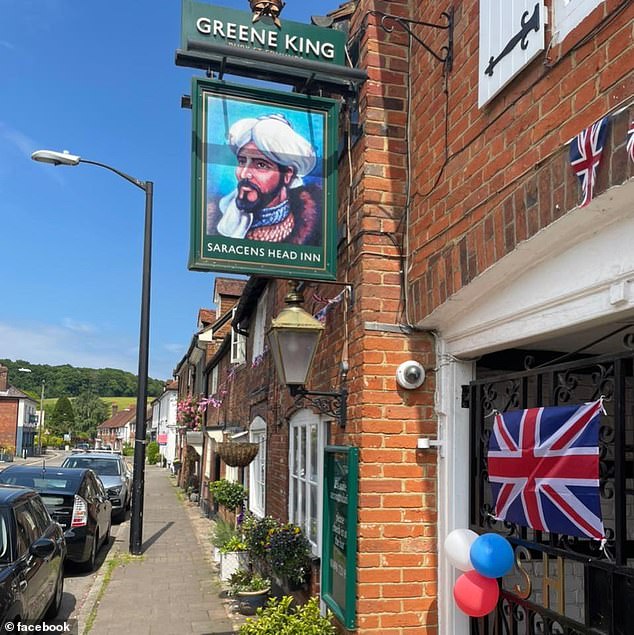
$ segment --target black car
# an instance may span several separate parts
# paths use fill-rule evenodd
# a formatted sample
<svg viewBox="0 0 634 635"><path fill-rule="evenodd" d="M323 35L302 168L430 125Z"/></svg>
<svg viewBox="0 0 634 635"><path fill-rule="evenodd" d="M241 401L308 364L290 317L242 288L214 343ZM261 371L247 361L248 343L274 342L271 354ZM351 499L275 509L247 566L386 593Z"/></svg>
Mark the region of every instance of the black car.
<svg viewBox="0 0 634 635"><path fill-rule="evenodd" d="M38 494L32 490L21 487L0 485L0 632L10 632L4 625L8 623L15 624L19 622L36 623L44 618L51 619L56 617L61 604L64 584L63 562L66 555L66 547L62 529L50 516Z"/></svg>
<svg viewBox="0 0 634 635"><path fill-rule="evenodd" d="M0 472L0 483L30 487L39 492L44 503L52 518L62 526L67 547L67 559L80 564L86 571L91 571L95 568L96 555L102 544L108 542L111 525L111 504L100 480L92 470L70 468L23 466L11 466Z"/></svg>

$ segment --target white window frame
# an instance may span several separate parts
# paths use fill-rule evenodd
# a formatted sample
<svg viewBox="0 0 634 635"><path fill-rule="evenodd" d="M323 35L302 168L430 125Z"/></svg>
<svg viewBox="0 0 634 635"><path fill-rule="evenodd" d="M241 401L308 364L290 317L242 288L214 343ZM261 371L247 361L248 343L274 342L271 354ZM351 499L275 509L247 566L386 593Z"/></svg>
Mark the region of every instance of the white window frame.
<svg viewBox="0 0 634 635"><path fill-rule="evenodd" d="M265 340L266 314L268 295L268 287L260 297L257 304L255 320L253 331L253 340L252 359L256 358L264 352Z"/></svg>
<svg viewBox="0 0 634 635"><path fill-rule="evenodd" d="M257 443L259 447L258 453L249 466L249 509L256 516L261 517L265 517L266 491L266 444L267 432L265 420L258 416L252 421L249 431L249 441L252 443Z"/></svg>
<svg viewBox="0 0 634 635"><path fill-rule="evenodd" d="M296 412L289 423L289 520L300 527L309 541L314 555L319 557L321 553L323 478L323 465L324 449L327 443L327 425L324 419L310 410L304 409ZM310 479L311 470L311 456L317 461L314 478ZM313 501L316 511L316 517L311 517L310 512ZM313 453L313 430L315 433L317 446ZM314 531L310 530L314 522Z"/></svg>
<svg viewBox="0 0 634 635"><path fill-rule="evenodd" d="M246 358L246 338L244 334L238 332L232 328L231 333L231 353L230 362L233 364L241 364L245 362ZM236 308L232 309L232 317L235 316Z"/></svg>
<svg viewBox="0 0 634 635"><path fill-rule="evenodd" d="M211 396L215 395L218 391L218 377L219 371L217 365L212 368L211 374L210 393Z"/></svg>
<svg viewBox="0 0 634 635"><path fill-rule="evenodd" d="M573 30L597 7L606 0L553 0L553 11L554 15L553 24L553 42L556 44L561 43L569 33Z"/></svg>
<svg viewBox="0 0 634 635"><path fill-rule="evenodd" d="M225 469L225 474L224 478L230 482L238 482L238 467L229 466L227 465Z"/></svg>

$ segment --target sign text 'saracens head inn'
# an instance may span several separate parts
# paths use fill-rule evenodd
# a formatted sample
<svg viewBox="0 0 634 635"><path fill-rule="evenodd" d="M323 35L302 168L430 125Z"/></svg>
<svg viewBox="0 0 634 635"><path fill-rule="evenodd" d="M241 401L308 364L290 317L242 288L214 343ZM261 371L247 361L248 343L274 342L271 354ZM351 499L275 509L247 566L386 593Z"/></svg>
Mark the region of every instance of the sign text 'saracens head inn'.
<svg viewBox="0 0 634 635"><path fill-rule="evenodd" d="M251 23L251 14L226 8L185 0L183 4L182 27L182 44L185 49L193 42L208 42L269 52L275 54L340 65L344 64L345 35L340 31L284 20L280 29L271 22Z"/></svg>

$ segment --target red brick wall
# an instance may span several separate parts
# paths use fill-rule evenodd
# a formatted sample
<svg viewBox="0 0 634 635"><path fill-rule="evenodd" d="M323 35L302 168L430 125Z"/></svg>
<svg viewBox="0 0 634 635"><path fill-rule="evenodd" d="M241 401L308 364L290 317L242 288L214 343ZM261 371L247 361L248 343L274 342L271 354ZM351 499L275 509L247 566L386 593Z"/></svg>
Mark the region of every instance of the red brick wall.
<svg viewBox="0 0 634 635"><path fill-rule="evenodd" d="M18 405L18 399L2 399L0 402L0 446L6 449L10 449L15 453L16 444Z"/></svg>
<svg viewBox="0 0 634 635"><path fill-rule="evenodd" d="M410 244L412 255L411 290L414 318L421 319L523 241L580 203L580 189L567 161L567 142L582 129L631 100L634 90L634 56L632 52L632 26L634 7L632 3L585 43L580 39L608 19L623 2L615 0L604 2L559 46L540 56L483 109L477 108L478 0L465 0L456 4L455 61L448 83L448 160L445 164L444 124L446 115L440 66L425 54L416 55L412 65L413 90L413 186ZM604 152L608 157L599 170L599 192L632 176L624 154L620 165L610 166L610 155L626 141L621 120ZM432 21L438 18L438 9L434 3L413 3L413 19ZM440 48L444 34L427 43Z"/></svg>

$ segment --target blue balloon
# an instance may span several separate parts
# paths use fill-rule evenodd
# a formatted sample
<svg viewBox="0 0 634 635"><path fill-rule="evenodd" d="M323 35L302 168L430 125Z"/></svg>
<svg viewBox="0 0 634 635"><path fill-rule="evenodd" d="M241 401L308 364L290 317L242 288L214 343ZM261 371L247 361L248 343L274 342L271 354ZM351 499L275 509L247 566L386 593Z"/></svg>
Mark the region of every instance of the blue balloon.
<svg viewBox="0 0 634 635"><path fill-rule="evenodd" d="M494 533L488 533L480 536L472 543L470 550L470 560L475 570L483 576L490 578L496 578L501 577L510 572L514 564L514 554L512 546L506 538Z"/></svg>

